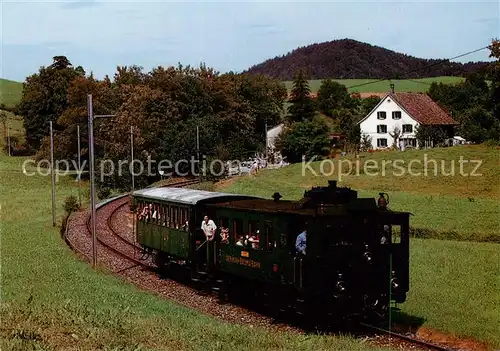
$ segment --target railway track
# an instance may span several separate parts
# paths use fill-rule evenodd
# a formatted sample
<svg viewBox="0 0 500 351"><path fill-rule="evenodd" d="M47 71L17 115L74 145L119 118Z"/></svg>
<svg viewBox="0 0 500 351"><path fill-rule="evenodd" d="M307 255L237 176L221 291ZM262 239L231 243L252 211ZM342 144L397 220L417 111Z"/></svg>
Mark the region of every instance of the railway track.
<svg viewBox="0 0 500 351"><path fill-rule="evenodd" d="M121 208L128 205L129 201L122 200L128 196L126 195L109 200L103 207L108 206L119 201L123 201L123 203L117 206L106 219L107 227L106 229L112 234L112 238L122 243L124 247L134 251L130 254L118 249L108 242L108 239L104 240L96 233L96 240L98 244L107 250L120 257L134 263L135 265L152 270L155 270L155 264L148 264L142 259L138 259L135 257L138 250L142 253L142 247L118 234L113 228L112 223L112 219ZM69 239L66 231L64 238L69 247L74 251L77 252L89 262L92 260L92 256L83 251ZM199 183L199 180L195 179L196 180L187 180L164 185L161 187L183 187ZM91 237L91 213L89 212L86 216L86 235ZM97 215L101 208L95 210Z"/></svg>
<svg viewBox="0 0 500 351"><path fill-rule="evenodd" d="M360 325L366 328L374 331L380 333L403 340L410 343L424 347L429 350L446 351L451 351L454 349L446 348L443 346L435 344L419 339L406 335L398 333L388 330L367 324L361 322Z"/></svg>

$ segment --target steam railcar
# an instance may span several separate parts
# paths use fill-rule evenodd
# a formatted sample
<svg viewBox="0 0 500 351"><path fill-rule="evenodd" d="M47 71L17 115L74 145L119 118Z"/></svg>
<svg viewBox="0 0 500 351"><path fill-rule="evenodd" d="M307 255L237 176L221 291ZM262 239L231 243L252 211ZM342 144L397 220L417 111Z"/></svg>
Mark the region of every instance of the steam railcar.
<svg viewBox="0 0 500 351"><path fill-rule="evenodd" d="M409 213L392 211L387 208L386 194L381 193L378 202L373 198L358 198L356 190L337 187L335 180L325 187L312 187L299 202L283 200L277 192L269 199L250 196L177 188L159 188L139 190L133 193L137 214L136 228L137 240L146 250L154 251L159 268L164 268L172 264L179 264L189 269L193 280L224 295L233 288L245 286L245 290L258 294L259 301L277 309L293 308L299 313L328 313L337 316L385 316L390 301L404 302L409 288ZM206 215L217 225L215 240L208 241L200 226ZM297 252L296 245L298 235L306 230L306 254Z"/></svg>

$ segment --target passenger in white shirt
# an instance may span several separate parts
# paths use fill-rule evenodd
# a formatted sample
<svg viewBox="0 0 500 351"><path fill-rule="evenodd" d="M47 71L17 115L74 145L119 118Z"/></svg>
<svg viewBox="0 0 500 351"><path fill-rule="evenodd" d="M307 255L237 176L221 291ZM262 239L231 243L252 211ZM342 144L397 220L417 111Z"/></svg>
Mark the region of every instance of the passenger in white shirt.
<svg viewBox="0 0 500 351"><path fill-rule="evenodd" d="M207 238L207 240L212 241L215 237L215 231L217 228L214 222L206 216L205 216L203 222L202 220L201 228Z"/></svg>
<svg viewBox="0 0 500 351"><path fill-rule="evenodd" d="M214 254L215 256L215 248L214 246L215 242L214 240L217 227L213 221L208 218L208 216L205 216L203 222L202 220L201 228L207 238L207 263L212 263L215 259Z"/></svg>

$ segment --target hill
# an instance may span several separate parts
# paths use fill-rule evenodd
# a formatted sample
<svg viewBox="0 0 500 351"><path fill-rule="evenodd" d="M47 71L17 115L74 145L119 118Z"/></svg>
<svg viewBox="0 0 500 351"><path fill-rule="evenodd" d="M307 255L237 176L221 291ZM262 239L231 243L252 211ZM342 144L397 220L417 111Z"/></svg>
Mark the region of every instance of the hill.
<svg viewBox="0 0 500 351"><path fill-rule="evenodd" d="M418 78L442 76L464 76L468 73L478 71L490 63L486 62L470 62L465 64L452 62L439 63L444 60L434 59L422 59L376 46L350 39L342 39L300 47L285 55L275 57L257 65L253 66L243 73L252 74L261 74L286 81L292 79L297 70L302 69L310 79L321 79L332 78L341 79Z"/></svg>
<svg viewBox="0 0 500 351"><path fill-rule="evenodd" d="M18 104L21 99L22 95L23 84L19 82L9 80L0 78L0 105L3 104L7 107L11 108Z"/></svg>

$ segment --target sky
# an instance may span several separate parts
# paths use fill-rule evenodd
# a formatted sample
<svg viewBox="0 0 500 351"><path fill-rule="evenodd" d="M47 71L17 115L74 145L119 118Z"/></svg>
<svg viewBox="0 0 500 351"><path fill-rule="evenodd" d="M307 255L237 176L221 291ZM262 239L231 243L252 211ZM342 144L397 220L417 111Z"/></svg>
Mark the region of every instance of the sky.
<svg viewBox="0 0 500 351"><path fill-rule="evenodd" d="M88 74L92 71L97 78L103 78L106 74L113 78L117 66L139 65L148 71L157 66L184 65L198 66L202 62L220 72L234 71L240 72L267 59L285 54L300 46L338 39L349 38L421 58L450 58L489 45L493 38L500 38L500 1L481 2L477 1L401 1L395 2L373 1L325 1L321 2L267 1L183 1L70 1L39 1L0 0L1 30L0 77L22 82L42 66L51 65L53 56L66 55L74 66L81 65ZM456 60L460 62L475 61L489 61L489 51L486 49Z"/></svg>

